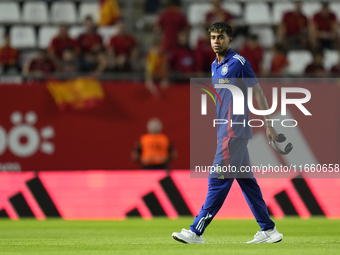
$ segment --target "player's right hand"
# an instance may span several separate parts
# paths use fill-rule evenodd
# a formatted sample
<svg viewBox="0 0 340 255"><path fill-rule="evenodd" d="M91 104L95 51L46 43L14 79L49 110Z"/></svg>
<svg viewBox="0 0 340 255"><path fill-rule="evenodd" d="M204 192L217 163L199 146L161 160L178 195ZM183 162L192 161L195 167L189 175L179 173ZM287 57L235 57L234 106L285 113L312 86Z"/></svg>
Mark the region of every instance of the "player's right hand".
<svg viewBox="0 0 340 255"><path fill-rule="evenodd" d="M272 138L275 141L277 141L278 137L278 133L276 131L273 127L267 127L266 130L266 134L269 145L270 143Z"/></svg>

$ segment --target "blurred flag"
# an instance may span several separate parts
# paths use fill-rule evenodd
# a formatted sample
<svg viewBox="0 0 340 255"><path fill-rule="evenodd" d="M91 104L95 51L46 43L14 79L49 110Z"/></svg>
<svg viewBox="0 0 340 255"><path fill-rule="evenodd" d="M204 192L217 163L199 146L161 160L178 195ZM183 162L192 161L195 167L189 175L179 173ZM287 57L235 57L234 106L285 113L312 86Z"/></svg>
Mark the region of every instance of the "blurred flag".
<svg viewBox="0 0 340 255"><path fill-rule="evenodd" d="M75 109L86 109L95 107L103 101L105 96L100 82L96 80L89 78L79 78L75 80L65 81L49 81L47 84L47 88L51 94L54 99L60 110Z"/></svg>
<svg viewBox="0 0 340 255"><path fill-rule="evenodd" d="M167 67L167 57L164 53L155 51L154 50L150 50L146 58L146 69L148 73L149 74L154 77L161 78L161 79L166 78L168 74Z"/></svg>
<svg viewBox="0 0 340 255"><path fill-rule="evenodd" d="M117 0L100 0L100 16L99 25L101 26L105 26L114 24L116 20L120 18L120 12Z"/></svg>

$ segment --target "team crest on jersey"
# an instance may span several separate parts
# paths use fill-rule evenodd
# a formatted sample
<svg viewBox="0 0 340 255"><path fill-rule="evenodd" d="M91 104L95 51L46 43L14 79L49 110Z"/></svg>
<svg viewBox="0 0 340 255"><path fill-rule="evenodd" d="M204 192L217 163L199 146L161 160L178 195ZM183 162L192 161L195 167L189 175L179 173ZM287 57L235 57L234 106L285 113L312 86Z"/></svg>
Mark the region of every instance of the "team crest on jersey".
<svg viewBox="0 0 340 255"><path fill-rule="evenodd" d="M228 72L228 64L226 64L222 66L221 74L224 75L226 75Z"/></svg>

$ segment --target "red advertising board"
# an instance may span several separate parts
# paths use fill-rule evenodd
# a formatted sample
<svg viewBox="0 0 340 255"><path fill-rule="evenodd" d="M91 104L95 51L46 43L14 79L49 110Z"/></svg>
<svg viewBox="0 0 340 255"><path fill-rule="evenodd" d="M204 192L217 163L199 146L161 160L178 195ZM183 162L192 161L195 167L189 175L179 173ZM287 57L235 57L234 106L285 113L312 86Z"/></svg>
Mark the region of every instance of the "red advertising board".
<svg viewBox="0 0 340 255"><path fill-rule="evenodd" d="M0 173L0 216L15 219L20 217L31 216L40 219L51 216L64 218L69 220L73 219L82 220L124 219L129 216L140 216L144 218L150 218L154 216L166 216L174 219L180 216L196 216L204 202L207 190L207 179L199 178L190 178L189 170L174 170L169 172L163 170L145 171L141 170L119 171L100 171L53 171L10 173ZM269 211L274 217L279 218L287 215L298 216L305 218L317 215L323 215L329 218L340 218L340 204L339 200L340 186L340 179L293 178L285 179L267 179L259 178L258 182L260 186ZM216 217L220 218L253 218L252 214L237 183L235 181L223 206Z"/></svg>
<svg viewBox="0 0 340 255"><path fill-rule="evenodd" d="M103 86L105 98L102 104L92 109L72 110L61 112L44 84L28 85L0 85L0 170L75 170L98 169L134 169L140 167L131 160L131 153L135 143L146 130L146 122L153 117L158 117L163 121L164 133L168 135L178 153L178 158L170 165L174 169L188 169L190 156L190 90L189 85L173 86L161 91L161 97L155 97L146 89L142 83L120 82L105 82ZM340 102L338 98L340 94L340 86L335 82L323 83L298 83L300 87L308 88L313 98L305 105L313 116L304 116L296 106L289 106L289 114L298 121L298 126L292 134L286 134L288 140L294 138L294 151L291 155L301 159L304 163L309 164L315 162L325 164L332 164L339 163L340 148L338 145L340 141ZM269 83L261 84L271 106L271 91L273 86L277 87L288 86L284 83ZM253 128L255 147L265 140L263 128ZM283 158L277 155L277 162L283 162ZM250 149L251 155L259 151ZM314 162L308 162L311 157Z"/></svg>
<svg viewBox="0 0 340 255"><path fill-rule="evenodd" d="M160 97L153 97L142 83L116 82L102 83L105 95L104 101L97 108L60 111L44 84L26 85L0 85L0 171L9 170L22 170L22 172L0 173L0 215L14 219L26 216L32 216L41 219L51 216L59 216L66 219L122 219L129 216L140 216L147 218L160 215L173 218L183 215L196 215L204 201L207 189L207 179L191 178L188 170L160 171L148 171L132 170L140 167L131 158L131 153L138 138L146 132L146 123L152 116L162 119L164 131L169 137L178 153L178 157L171 165L172 169L188 169L190 157L190 89L189 85L174 86L162 91ZM307 88L311 92L312 98L305 106L313 115L305 117L296 106L289 106L287 118L295 118L298 122L298 126L285 132L288 140L294 144L294 150L287 156L282 156L276 153L266 144L264 128L253 128L253 136L248 145L252 165L269 159L271 163L287 165L298 162L305 164L339 164L340 120L340 87L336 81L321 83L299 83L299 87ZM305 218L315 215L325 215L330 218L340 217L340 206L338 197L340 184L340 178L310 178L306 175L295 174L288 178L275 179L257 178L270 212L275 217L295 215ZM236 182L218 216L222 218L248 218L253 217ZM288 84L268 82L261 84L271 106L271 92L273 86L280 88ZM213 150L217 142L211 139L204 145L205 151L211 141Z"/></svg>
<svg viewBox="0 0 340 255"><path fill-rule="evenodd" d="M171 87L165 91L161 91L161 96L155 99L141 83L121 82L117 83L111 82L103 84L105 98L102 104L92 109L74 110L61 112L44 84L36 85L4 85L0 86L0 158L1 170L11 169L32 170L71 170L100 169L128 169L140 167L130 158L135 143L142 134L146 133L146 122L153 117L158 117L163 123L163 130L169 137L178 153L178 157L171 168L187 168L189 155L189 90L188 86Z"/></svg>

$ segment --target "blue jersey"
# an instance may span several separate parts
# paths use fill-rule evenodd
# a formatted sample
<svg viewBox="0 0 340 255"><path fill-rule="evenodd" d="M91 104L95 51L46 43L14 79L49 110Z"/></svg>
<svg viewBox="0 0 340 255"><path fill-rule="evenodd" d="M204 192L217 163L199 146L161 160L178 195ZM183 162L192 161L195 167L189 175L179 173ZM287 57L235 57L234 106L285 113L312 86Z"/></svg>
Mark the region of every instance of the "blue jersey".
<svg viewBox="0 0 340 255"><path fill-rule="evenodd" d="M212 78L213 84L224 84L235 85L243 92L244 98L244 115L233 115L233 96L229 89L223 88L215 88L223 104L217 103L216 105L216 119L228 120L228 124L217 124L217 138L224 137L234 137L242 139L248 139L252 138L252 128L248 125L249 117L249 113L247 99L248 94L247 89L248 87L252 87L258 83L256 77L248 60L231 49L230 48L223 60L218 64L217 57L212 64L211 71L212 69ZM216 102L219 102L219 98L215 95Z"/></svg>

